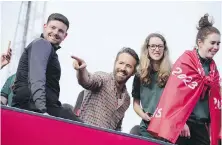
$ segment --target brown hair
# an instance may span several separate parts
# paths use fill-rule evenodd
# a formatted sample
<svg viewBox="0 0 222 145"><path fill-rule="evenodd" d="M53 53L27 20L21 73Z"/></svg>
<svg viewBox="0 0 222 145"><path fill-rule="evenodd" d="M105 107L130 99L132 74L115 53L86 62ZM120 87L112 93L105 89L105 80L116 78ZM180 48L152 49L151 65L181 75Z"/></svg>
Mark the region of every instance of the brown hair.
<svg viewBox="0 0 222 145"><path fill-rule="evenodd" d="M209 22L209 18L208 20L209 15L207 14L205 14L199 21L199 26L197 27L198 31L196 38L196 43L198 46L198 40L204 41L207 37L210 34L215 33L220 34L220 31L215 27L213 27L213 21Z"/></svg>
<svg viewBox="0 0 222 145"><path fill-rule="evenodd" d="M163 87L164 87L169 77L171 70L172 65L169 58L169 52L165 38L160 34L156 33L151 33L146 39L141 49L140 63L138 69L138 74L143 85L144 84L150 84L151 82L151 74L152 68L151 59L148 52L148 48L149 42L152 37L157 37L161 39L163 41L164 45L164 53L162 58L161 61L158 72L158 78L157 80L158 86Z"/></svg>
<svg viewBox="0 0 222 145"><path fill-rule="evenodd" d="M69 28L69 20L67 19L68 18L63 15L59 13L55 13L51 14L48 18L47 23L49 23L51 21L55 20L59 21L63 23L67 26L67 31Z"/></svg>
<svg viewBox="0 0 222 145"><path fill-rule="evenodd" d="M126 53L132 56L136 61L136 65L134 66L135 70L136 73L136 69L139 64L139 58L136 52L134 52L136 51L128 47L123 47L118 53L116 57L115 62L117 61L120 54L125 53Z"/></svg>

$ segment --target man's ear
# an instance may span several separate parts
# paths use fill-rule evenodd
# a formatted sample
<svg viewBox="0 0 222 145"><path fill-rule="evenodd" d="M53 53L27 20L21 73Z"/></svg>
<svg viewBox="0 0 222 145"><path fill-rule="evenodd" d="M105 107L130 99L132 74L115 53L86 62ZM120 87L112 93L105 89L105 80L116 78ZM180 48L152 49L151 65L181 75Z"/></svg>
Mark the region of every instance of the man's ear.
<svg viewBox="0 0 222 145"><path fill-rule="evenodd" d="M138 64L135 68L134 72L133 72L132 76L136 74L138 70L139 66Z"/></svg>
<svg viewBox="0 0 222 145"><path fill-rule="evenodd" d="M138 69L135 69L131 76L134 76L136 74L137 70Z"/></svg>
<svg viewBox="0 0 222 145"><path fill-rule="evenodd" d="M44 24L43 26L44 30L47 26L47 24Z"/></svg>
<svg viewBox="0 0 222 145"><path fill-rule="evenodd" d="M64 39L68 36L68 33L66 33Z"/></svg>
<svg viewBox="0 0 222 145"><path fill-rule="evenodd" d="M65 33L65 35L62 41L64 41L68 34L69 33Z"/></svg>

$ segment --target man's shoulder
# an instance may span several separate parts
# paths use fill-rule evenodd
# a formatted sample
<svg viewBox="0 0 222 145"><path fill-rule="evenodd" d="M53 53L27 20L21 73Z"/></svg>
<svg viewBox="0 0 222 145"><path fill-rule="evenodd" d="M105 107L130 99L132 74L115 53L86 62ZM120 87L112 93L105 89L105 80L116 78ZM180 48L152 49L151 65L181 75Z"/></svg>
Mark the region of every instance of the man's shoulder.
<svg viewBox="0 0 222 145"><path fill-rule="evenodd" d="M38 38L34 39L31 43L47 43L51 45L51 43L45 39L43 38Z"/></svg>
<svg viewBox="0 0 222 145"><path fill-rule="evenodd" d="M112 73L109 73L101 71L97 71L93 74L99 76L103 78L108 78L106 79L112 78Z"/></svg>
<svg viewBox="0 0 222 145"><path fill-rule="evenodd" d="M27 47L28 48L30 48L34 46L39 46L37 45L41 46L45 46L49 48L52 48L52 46L50 42L45 39L41 38L37 38L35 39L30 43L29 44Z"/></svg>
<svg viewBox="0 0 222 145"><path fill-rule="evenodd" d="M111 73L109 73L102 71L97 71L93 74L104 75L105 76L106 75L107 76Z"/></svg>
<svg viewBox="0 0 222 145"><path fill-rule="evenodd" d="M25 50L36 51L41 52L41 54L43 53L45 54L50 53L54 50L51 43L45 39L41 38L37 38L35 39L30 43L29 44L25 49Z"/></svg>

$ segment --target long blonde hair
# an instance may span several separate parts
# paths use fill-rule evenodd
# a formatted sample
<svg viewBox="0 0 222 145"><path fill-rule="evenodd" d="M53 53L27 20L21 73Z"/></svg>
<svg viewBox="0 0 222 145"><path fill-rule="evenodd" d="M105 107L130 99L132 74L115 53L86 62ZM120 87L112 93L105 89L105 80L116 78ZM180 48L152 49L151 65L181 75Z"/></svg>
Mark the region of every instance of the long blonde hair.
<svg viewBox="0 0 222 145"><path fill-rule="evenodd" d="M171 62L169 58L169 52L165 38L160 34L156 33L151 33L146 39L141 49L140 59L140 63L138 69L138 74L143 85L144 84L150 84L151 82L151 71L153 71L152 65L151 63L151 59L148 52L148 47L150 39L150 38L154 37L158 37L159 38L163 41L164 45L164 52L163 56L160 61L161 61L160 64L158 72L158 76L157 83L159 87L164 87L168 79L171 72L171 68L172 66Z"/></svg>

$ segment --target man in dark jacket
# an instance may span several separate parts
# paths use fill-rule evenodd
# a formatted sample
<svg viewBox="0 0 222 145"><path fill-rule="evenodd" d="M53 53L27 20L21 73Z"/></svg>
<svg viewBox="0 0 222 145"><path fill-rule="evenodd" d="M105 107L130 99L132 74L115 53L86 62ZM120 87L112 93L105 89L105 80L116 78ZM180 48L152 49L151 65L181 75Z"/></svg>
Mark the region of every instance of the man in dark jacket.
<svg viewBox="0 0 222 145"><path fill-rule="evenodd" d="M33 41L25 48L23 53L20 59L18 67L16 74L16 78L14 86L14 95L12 103L12 106L15 107L28 110L63 118L68 119L79 121L78 117L77 117L72 113L63 108L59 100L60 87L59 83L61 72L60 63L56 52L60 47L60 43L65 39L67 35L67 31L69 27L69 22L67 18L61 14L55 13L49 16L46 24L44 24L44 31L40 38L38 38Z"/></svg>

